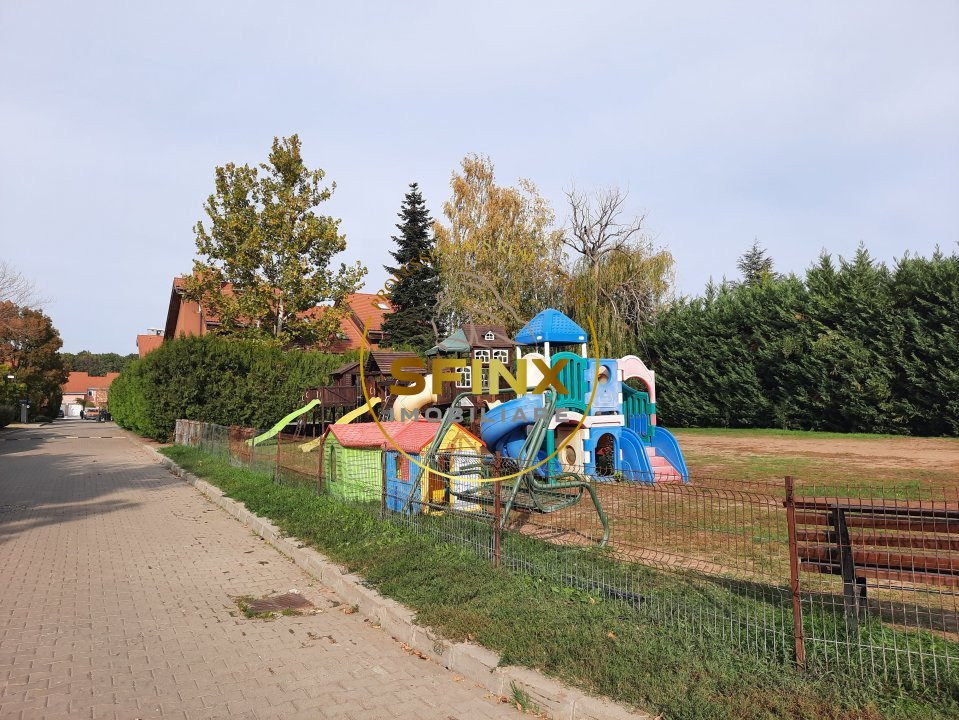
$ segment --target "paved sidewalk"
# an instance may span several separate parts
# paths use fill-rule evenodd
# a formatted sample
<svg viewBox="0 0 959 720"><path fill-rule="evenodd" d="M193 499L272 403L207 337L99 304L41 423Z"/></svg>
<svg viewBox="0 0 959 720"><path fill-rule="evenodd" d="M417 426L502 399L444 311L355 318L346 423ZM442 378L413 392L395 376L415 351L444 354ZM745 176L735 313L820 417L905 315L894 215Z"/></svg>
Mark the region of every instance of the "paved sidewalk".
<svg viewBox="0 0 959 720"><path fill-rule="evenodd" d="M178 478L174 478L112 424L62 420L48 427L0 431L0 718L214 718L434 718L441 720L519 717L519 713L437 665L405 652L401 645L337 603L336 597ZM318 607L319 613L265 621L246 619L231 598L287 591L295 587Z"/></svg>

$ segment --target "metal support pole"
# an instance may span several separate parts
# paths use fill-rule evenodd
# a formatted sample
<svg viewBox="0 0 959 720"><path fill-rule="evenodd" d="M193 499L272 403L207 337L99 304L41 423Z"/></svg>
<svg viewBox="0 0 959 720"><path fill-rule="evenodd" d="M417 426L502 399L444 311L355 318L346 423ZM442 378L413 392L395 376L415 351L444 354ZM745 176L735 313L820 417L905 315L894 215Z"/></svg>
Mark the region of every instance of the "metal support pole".
<svg viewBox="0 0 959 720"><path fill-rule="evenodd" d="M501 455L498 450L495 455L493 470L493 510L492 533L492 560L494 567L499 567L501 560L501 517L502 513L501 496L501 484L499 479L501 463Z"/></svg>

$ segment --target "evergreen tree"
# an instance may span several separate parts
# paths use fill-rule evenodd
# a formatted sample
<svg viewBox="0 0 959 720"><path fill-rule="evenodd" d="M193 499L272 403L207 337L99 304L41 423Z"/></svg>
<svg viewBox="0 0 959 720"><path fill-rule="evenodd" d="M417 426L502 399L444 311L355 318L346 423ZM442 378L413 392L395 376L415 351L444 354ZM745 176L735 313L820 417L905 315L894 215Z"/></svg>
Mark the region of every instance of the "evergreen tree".
<svg viewBox="0 0 959 720"><path fill-rule="evenodd" d="M442 332L436 310L440 284L435 259L435 240L431 232L432 221L417 183L411 183L398 215L402 221L396 225L401 234L391 237L398 247L390 253L396 262L396 266L384 266L391 278L388 296L394 311L385 318L383 329L393 346L409 346L419 350L426 349L435 343Z"/></svg>
<svg viewBox="0 0 959 720"><path fill-rule="evenodd" d="M775 278L773 271L773 261L764 248L759 244L757 239L753 241L752 247L737 260L737 267L743 275L743 284L748 285L761 284L766 278Z"/></svg>
<svg viewBox="0 0 959 720"><path fill-rule="evenodd" d="M94 376L102 376L108 373L119 372L139 357L136 353L121 356L116 353L93 353L87 350L82 350L77 353L60 353L64 366L68 372L85 372Z"/></svg>

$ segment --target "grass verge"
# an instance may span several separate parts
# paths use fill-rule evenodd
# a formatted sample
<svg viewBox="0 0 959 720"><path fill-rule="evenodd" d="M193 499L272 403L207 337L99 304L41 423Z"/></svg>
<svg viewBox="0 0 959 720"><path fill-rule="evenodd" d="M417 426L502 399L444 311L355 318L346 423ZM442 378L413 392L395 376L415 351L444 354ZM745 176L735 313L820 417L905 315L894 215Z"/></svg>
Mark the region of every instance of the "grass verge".
<svg viewBox="0 0 959 720"><path fill-rule="evenodd" d="M700 627L698 633L684 633L667 624L645 620L632 603L616 600L590 589L576 589L530 573L492 567L468 549L439 541L435 536L381 520L366 508L315 494L311 488L275 484L270 475L232 467L227 459L176 445L161 451L186 469L214 484L255 513L270 519L286 533L296 537L363 576L378 591L415 609L419 621L457 640L470 638L500 653L504 662L526 665L590 691L641 707L670 719L824 718L838 720L893 718L947 718L959 716L959 692L954 682L944 689L917 688L907 692L839 674L828 676L796 673L785 664L738 651L725 634ZM550 553L527 541L524 550L535 561L535 552Z"/></svg>

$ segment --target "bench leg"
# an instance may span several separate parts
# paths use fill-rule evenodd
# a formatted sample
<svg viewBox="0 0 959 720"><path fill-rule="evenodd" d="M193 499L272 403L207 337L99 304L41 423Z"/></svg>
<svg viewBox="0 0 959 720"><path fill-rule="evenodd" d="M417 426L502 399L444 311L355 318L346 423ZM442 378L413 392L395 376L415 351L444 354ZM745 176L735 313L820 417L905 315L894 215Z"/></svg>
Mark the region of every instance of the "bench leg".
<svg viewBox="0 0 959 720"><path fill-rule="evenodd" d="M837 509L830 512L830 517L839 551L841 575L843 583L843 598L847 629L847 633L853 637L858 639L859 629L859 601L860 593L859 582L855 575L855 569L850 540L846 523L845 514L842 510Z"/></svg>

